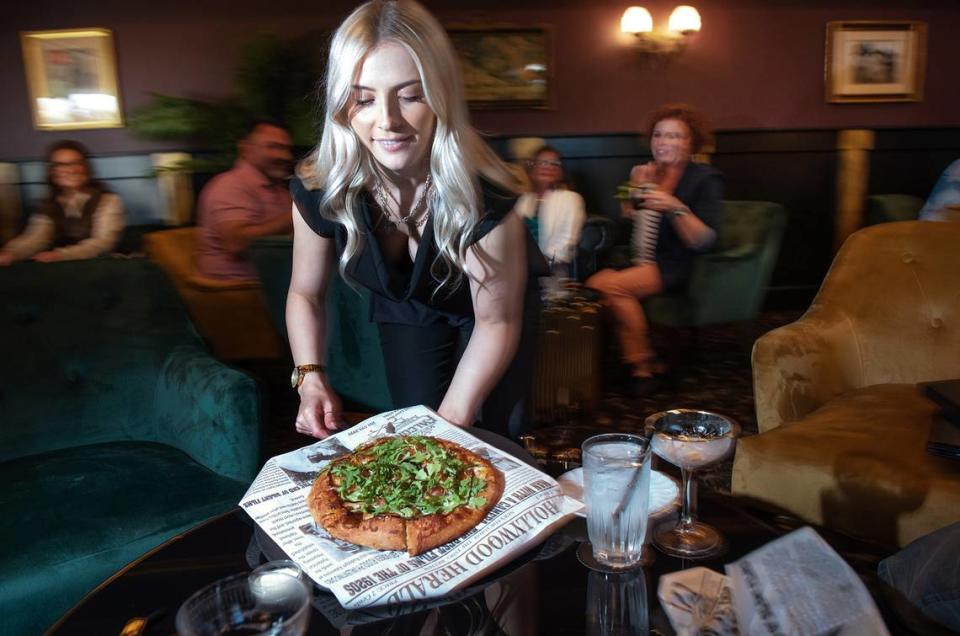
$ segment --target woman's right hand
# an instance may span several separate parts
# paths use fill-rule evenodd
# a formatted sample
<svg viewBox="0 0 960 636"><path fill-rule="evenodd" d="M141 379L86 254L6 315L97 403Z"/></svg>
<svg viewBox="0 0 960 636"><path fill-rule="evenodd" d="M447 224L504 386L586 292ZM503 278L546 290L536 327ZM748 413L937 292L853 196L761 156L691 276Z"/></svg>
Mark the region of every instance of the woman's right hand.
<svg viewBox="0 0 960 636"><path fill-rule="evenodd" d="M650 184L656 182L656 173L657 171L655 163L649 162L645 164L634 165L630 173L630 181L632 185L639 186L645 184Z"/></svg>
<svg viewBox="0 0 960 636"><path fill-rule="evenodd" d="M321 439L327 437L343 427L342 407L339 398L333 390L324 374L313 372L305 376L299 390L301 400L296 420L296 431Z"/></svg>

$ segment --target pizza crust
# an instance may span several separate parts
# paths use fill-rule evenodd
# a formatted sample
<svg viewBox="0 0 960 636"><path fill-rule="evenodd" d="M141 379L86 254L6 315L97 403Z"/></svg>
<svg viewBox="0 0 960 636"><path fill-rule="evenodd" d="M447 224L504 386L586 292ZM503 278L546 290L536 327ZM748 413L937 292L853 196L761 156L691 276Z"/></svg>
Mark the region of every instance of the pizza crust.
<svg viewBox="0 0 960 636"><path fill-rule="evenodd" d="M307 497L308 507L315 521L333 537L379 550L406 550L410 556L415 556L458 538L479 524L499 501L504 491L505 481L502 473L487 460L459 445L442 439L430 438L467 463L474 466L475 475L486 483L479 495L487 501L484 505L474 509L462 505L446 515L440 513L407 519L394 515L365 516L361 513L348 510L339 496L329 470L324 470L315 481ZM382 439L360 447L352 454L335 461L349 461L356 454L386 440Z"/></svg>
<svg viewBox="0 0 960 636"><path fill-rule="evenodd" d="M481 522L501 498L504 488L504 480L502 474L493 467L489 462L478 457L483 462L489 466L490 479L481 495L486 499L486 504L480 508L474 509L463 507L458 508L447 515L428 515L406 521L406 548L411 557L449 542L465 534Z"/></svg>
<svg viewBox="0 0 960 636"><path fill-rule="evenodd" d="M406 546L404 520L395 516L383 516L364 519L362 514L348 511L343 505L330 478L329 473L323 473L316 480L308 496L308 507L316 522L335 538L382 550L403 550Z"/></svg>

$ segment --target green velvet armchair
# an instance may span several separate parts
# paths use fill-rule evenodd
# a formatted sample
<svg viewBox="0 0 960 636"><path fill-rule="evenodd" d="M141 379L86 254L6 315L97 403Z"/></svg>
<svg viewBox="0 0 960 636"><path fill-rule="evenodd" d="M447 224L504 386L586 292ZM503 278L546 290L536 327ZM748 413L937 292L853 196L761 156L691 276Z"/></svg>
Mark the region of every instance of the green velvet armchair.
<svg viewBox="0 0 960 636"><path fill-rule="evenodd" d="M652 324L673 327L698 327L717 324L751 321L757 317L778 256L786 221L786 211L780 204L762 201L725 201L716 245L712 252L697 256L687 289L651 298L643 304L648 319Z"/></svg>
<svg viewBox="0 0 960 636"><path fill-rule="evenodd" d="M259 397L251 378L216 361L203 346L178 296L161 269L146 259L104 259L49 264L23 263L0 269L0 440L0 613L4 635L37 635L51 626L60 616L103 580L156 545L236 505L259 466Z"/></svg>
<svg viewBox="0 0 960 636"><path fill-rule="evenodd" d="M902 194L879 194L867 196L866 225L874 225L879 223L888 222L917 220L919 212L924 203L923 199L912 195Z"/></svg>
<svg viewBox="0 0 960 636"><path fill-rule="evenodd" d="M340 276L334 274L327 300L328 335L326 364L334 387L348 409L366 412L380 412L393 408L388 388L377 328L369 319L369 302L366 290L350 288ZM292 237L273 236L256 239L247 250L261 281L270 317L279 333L286 339L285 307L292 267Z"/></svg>
<svg viewBox="0 0 960 636"><path fill-rule="evenodd" d="M759 313L777 259L786 221L786 211L780 204L762 201L725 201L716 244L713 250L697 257L688 286L681 290L652 298L643 304L651 324L672 327L696 327L753 320ZM630 223L626 221L607 219L604 223L591 217L592 223L605 226L602 230L613 237L604 243L604 251L593 259L594 267L624 268L630 266Z"/></svg>

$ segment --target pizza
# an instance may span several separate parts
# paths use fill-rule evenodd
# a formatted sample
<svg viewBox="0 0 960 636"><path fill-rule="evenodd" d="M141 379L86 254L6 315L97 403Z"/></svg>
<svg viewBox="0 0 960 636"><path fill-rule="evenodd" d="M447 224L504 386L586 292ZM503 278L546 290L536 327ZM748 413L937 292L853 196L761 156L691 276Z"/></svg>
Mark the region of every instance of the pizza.
<svg viewBox="0 0 960 636"><path fill-rule="evenodd" d="M504 489L504 477L488 460L453 442L426 436L390 436L362 445L352 453L331 462L318 475L307 498L308 507L314 519L333 537L379 550L405 550L412 557L458 538L477 525L500 499Z"/></svg>

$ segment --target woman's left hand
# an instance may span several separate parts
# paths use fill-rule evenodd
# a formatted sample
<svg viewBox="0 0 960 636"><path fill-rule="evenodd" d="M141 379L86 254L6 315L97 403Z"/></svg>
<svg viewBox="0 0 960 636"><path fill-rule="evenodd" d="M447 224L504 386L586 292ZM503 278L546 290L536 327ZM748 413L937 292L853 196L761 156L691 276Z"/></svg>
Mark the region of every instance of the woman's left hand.
<svg viewBox="0 0 960 636"><path fill-rule="evenodd" d="M32 260L43 263L55 262L60 260L59 254L56 252L51 250L37 253L32 258Z"/></svg>
<svg viewBox="0 0 960 636"><path fill-rule="evenodd" d="M644 194L643 208L652 210L663 213L667 212L673 209L686 207L678 198L671 194L661 190L652 190Z"/></svg>

